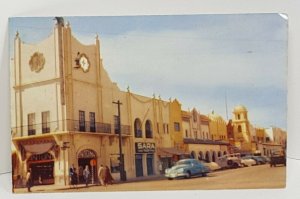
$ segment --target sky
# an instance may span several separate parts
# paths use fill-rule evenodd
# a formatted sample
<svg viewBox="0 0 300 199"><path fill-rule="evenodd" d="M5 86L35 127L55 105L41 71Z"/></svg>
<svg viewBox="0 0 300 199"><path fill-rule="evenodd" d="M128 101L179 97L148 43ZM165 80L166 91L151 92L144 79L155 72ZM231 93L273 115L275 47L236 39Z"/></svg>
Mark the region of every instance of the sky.
<svg viewBox="0 0 300 199"><path fill-rule="evenodd" d="M131 92L150 97L154 95L159 96L164 100L177 99L182 105L182 109L186 110L195 108L206 115L212 112L221 115L225 120L232 118L232 112L235 106L242 105L247 107L249 120L255 126L266 128L272 126L280 127L286 130L287 122L287 70L288 20L278 14L231 14L219 15L171 15L149 16L118 16L96 17L64 17L65 21L70 23L73 35L79 39L82 43L91 44L95 43L95 35L98 34L100 39L101 55L104 66L112 80L124 91L129 85ZM44 17L11 18L9 22L10 50L12 58L14 36L17 30L22 40L27 43L35 43L44 39L52 33L55 22L54 17Z"/></svg>

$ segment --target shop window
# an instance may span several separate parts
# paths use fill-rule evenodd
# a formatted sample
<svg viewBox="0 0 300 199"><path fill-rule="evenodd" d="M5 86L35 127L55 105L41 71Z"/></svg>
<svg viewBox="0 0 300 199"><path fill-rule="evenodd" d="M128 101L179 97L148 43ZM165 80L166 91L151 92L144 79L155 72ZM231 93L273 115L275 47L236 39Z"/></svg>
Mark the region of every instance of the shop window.
<svg viewBox="0 0 300 199"><path fill-rule="evenodd" d="M118 154L111 154L110 157L110 167L111 173L119 173L120 171L120 155Z"/></svg>

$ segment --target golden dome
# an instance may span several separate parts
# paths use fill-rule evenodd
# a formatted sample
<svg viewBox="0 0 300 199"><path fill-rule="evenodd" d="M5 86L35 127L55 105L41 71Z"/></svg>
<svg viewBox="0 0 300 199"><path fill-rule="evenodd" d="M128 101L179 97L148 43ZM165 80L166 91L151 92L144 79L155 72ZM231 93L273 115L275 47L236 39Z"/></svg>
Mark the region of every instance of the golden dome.
<svg viewBox="0 0 300 199"><path fill-rule="evenodd" d="M239 112L247 112L247 108L246 107L242 105L239 105L235 107L233 112L236 112L234 113Z"/></svg>

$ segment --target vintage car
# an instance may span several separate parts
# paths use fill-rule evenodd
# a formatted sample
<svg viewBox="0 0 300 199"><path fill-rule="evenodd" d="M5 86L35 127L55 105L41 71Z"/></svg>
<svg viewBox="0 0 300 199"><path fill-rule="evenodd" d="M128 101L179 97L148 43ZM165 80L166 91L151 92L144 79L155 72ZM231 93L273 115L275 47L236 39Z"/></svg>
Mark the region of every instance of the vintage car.
<svg viewBox="0 0 300 199"><path fill-rule="evenodd" d="M251 158L247 157L242 157L241 159L241 163L244 167L248 167L251 166L256 165L256 161Z"/></svg>
<svg viewBox="0 0 300 199"><path fill-rule="evenodd" d="M172 167L165 170L165 177L166 177L170 180L177 178L183 177L184 178L191 178L191 176L195 176L199 175L206 176L210 171L211 170L202 163L195 159L183 159L181 160L180 160Z"/></svg>
<svg viewBox="0 0 300 199"><path fill-rule="evenodd" d="M255 160L256 164L256 165L260 165L268 163L266 162L268 161L264 158L261 157L263 156L259 156L250 155L246 156L246 158L250 158L254 160Z"/></svg>
<svg viewBox="0 0 300 199"><path fill-rule="evenodd" d="M272 166L276 167L276 165L280 164L284 164L282 165L286 166L286 158L285 153L281 152L275 152L277 153L273 153L270 158L270 167L274 167Z"/></svg>
<svg viewBox="0 0 300 199"><path fill-rule="evenodd" d="M220 168L224 169L229 168L237 168L242 166L241 161L241 157L239 153L232 153L234 154L229 154L219 157L216 158L216 162L220 167Z"/></svg>

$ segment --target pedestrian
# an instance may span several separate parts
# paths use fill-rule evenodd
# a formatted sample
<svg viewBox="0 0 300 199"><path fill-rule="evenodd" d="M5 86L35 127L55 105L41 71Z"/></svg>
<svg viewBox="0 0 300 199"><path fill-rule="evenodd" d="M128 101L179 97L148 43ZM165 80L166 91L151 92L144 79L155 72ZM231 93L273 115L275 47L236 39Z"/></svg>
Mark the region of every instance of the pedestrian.
<svg viewBox="0 0 300 199"><path fill-rule="evenodd" d="M76 188L77 188L78 180L78 174L77 176L76 167L75 169L74 167L72 176L71 181L71 185Z"/></svg>
<svg viewBox="0 0 300 199"><path fill-rule="evenodd" d="M83 168L81 165L79 168L79 174L78 172L79 178L79 183L83 183L84 182L83 173Z"/></svg>
<svg viewBox="0 0 300 199"><path fill-rule="evenodd" d="M161 163L160 161L158 166L160 174L164 174L163 173L162 161Z"/></svg>
<svg viewBox="0 0 300 199"><path fill-rule="evenodd" d="M89 179L90 175L90 173L88 165L87 164L83 172L83 176L85 181L86 186L88 186Z"/></svg>
<svg viewBox="0 0 300 199"><path fill-rule="evenodd" d="M72 185L72 180L74 172L74 168L75 168L73 163L69 170L69 177L71 187Z"/></svg>
<svg viewBox="0 0 300 199"><path fill-rule="evenodd" d="M26 175L26 185L29 193L30 191L31 193L32 181L32 173L31 168L29 168Z"/></svg>
<svg viewBox="0 0 300 199"><path fill-rule="evenodd" d="M108 166L105 166L105 174L106 172L105 177L105 184L108 185L108 184L112 185L114 180L110 172L110 170Z"/></svg>
<svg viewBox="0 0 300 199"><path fill-rule="evenodd" d="M98 177L101 185L104 186L105 186L105 176L106 172L105 174L105 169L103 165L101 164L98 171Z"/></svg>

